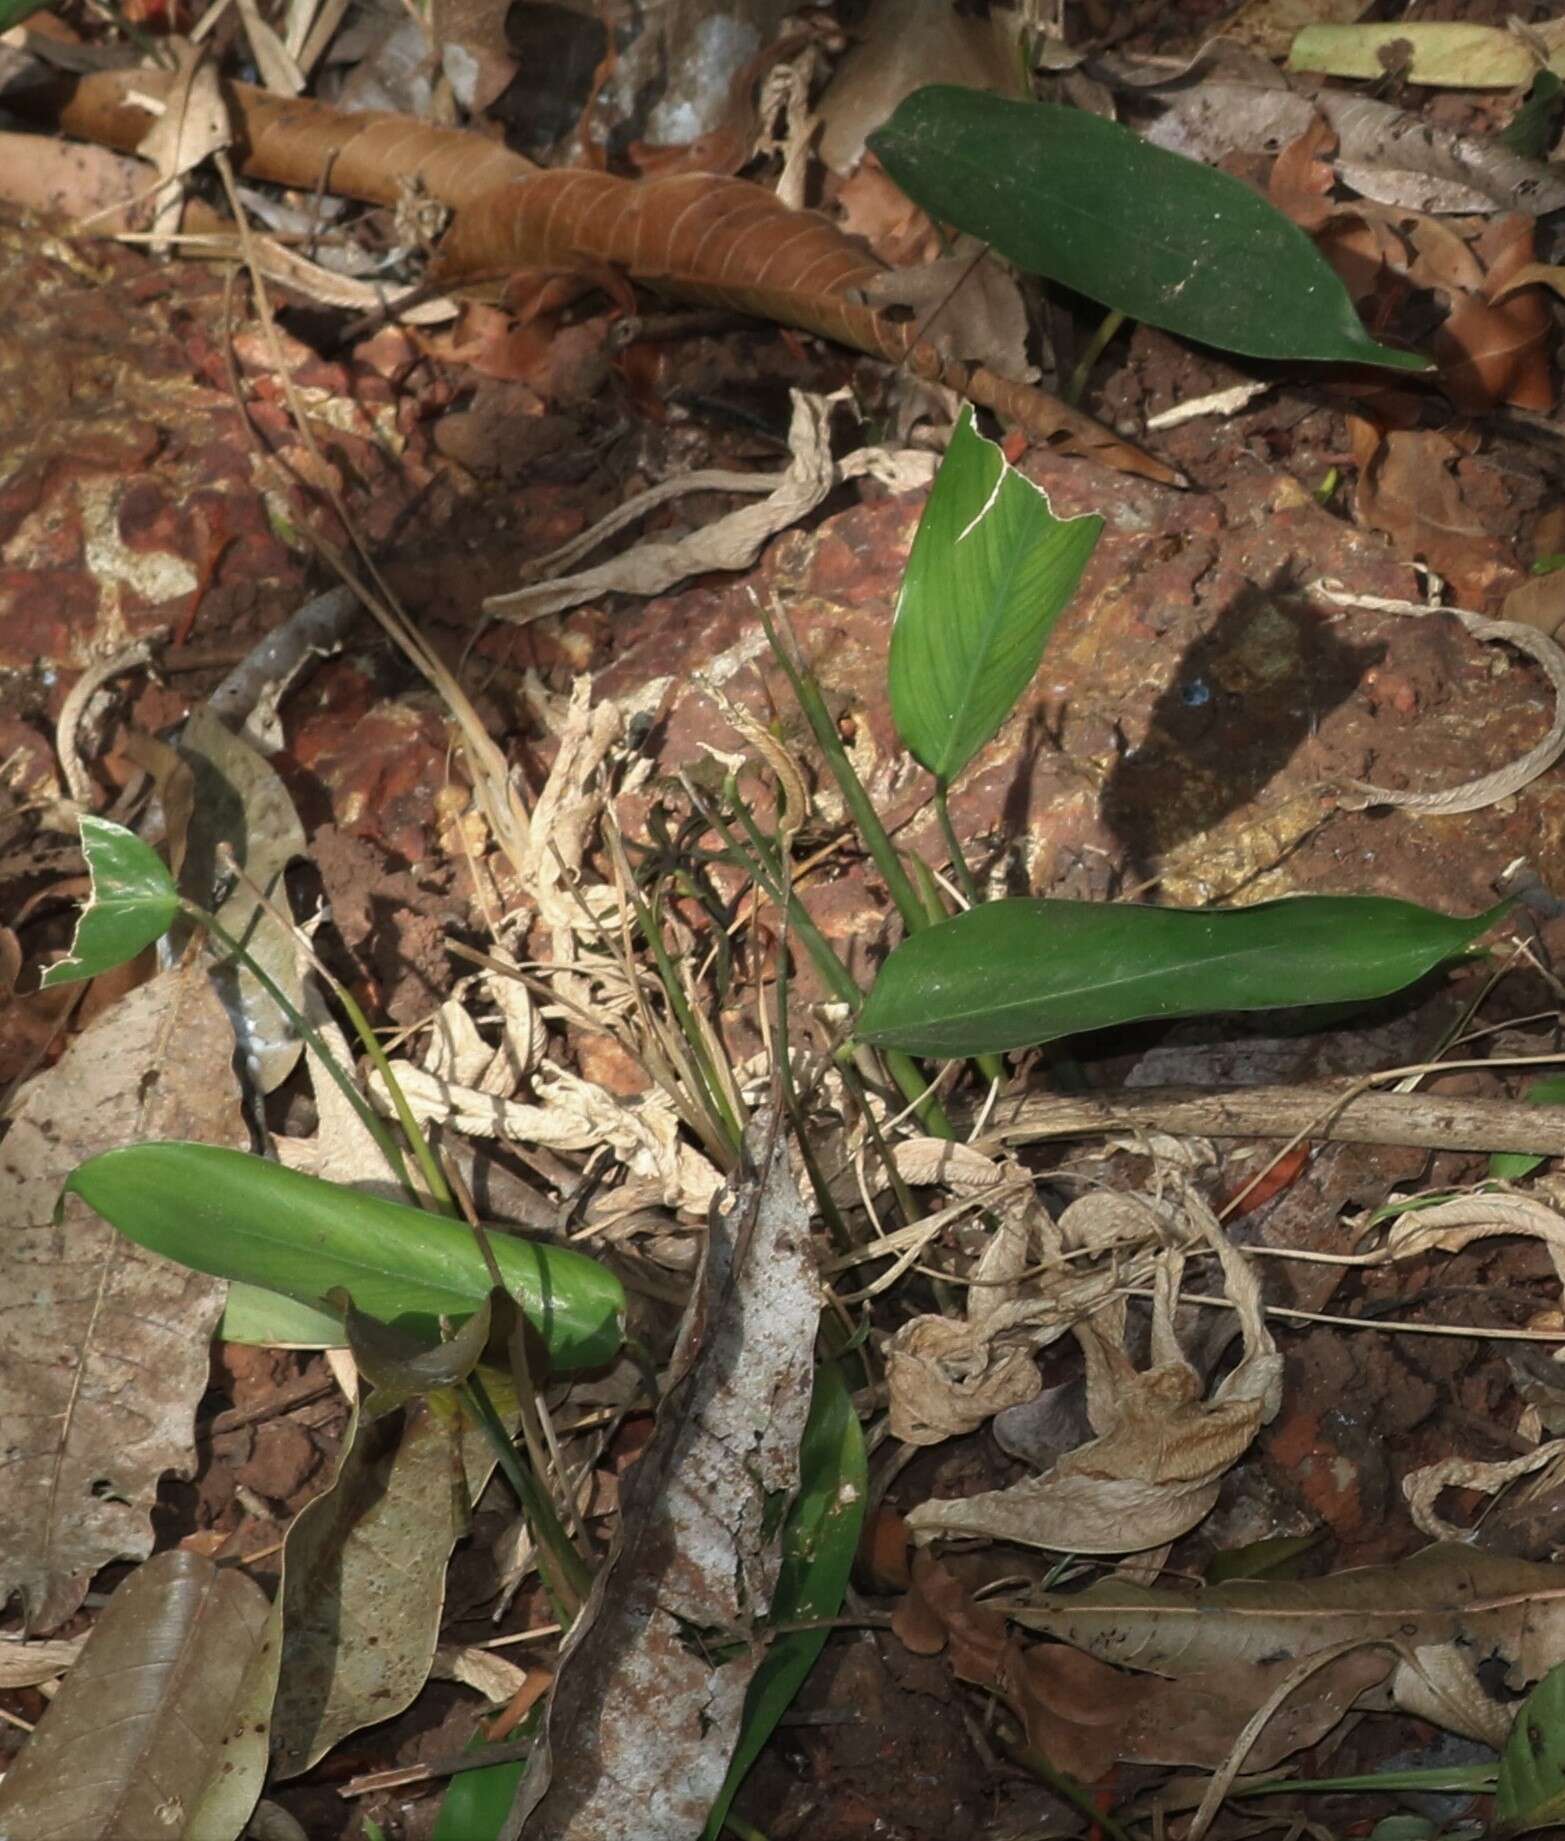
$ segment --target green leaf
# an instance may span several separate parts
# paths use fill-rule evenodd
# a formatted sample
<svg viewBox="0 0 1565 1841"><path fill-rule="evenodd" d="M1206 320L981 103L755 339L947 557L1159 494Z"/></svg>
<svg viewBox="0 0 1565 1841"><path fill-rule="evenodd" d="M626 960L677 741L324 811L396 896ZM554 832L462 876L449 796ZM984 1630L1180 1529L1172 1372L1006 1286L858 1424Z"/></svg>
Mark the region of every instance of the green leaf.
<svg viewBox="0 0 1565 1841"><path fill-rule="evenodd" d="M1543 1165L1548 1159L1544 1156L1518 1152L1493 1153L1489 1158L1487 1174L1491 1179L1513 1181L1520 1179ZM1565 1076L1552 1076L1535 1081L1524 1096L1525 1103L1532 1105L1565 1105Z"/></svg>
<svg viewBox="0 0 1565 1841"><path fill-rule="evenodd" d="M1468 945L1502 913L1505 904L1471 919L1452 918L1391 898L1304 896L1239 909L1197 910L1055 900L1005 900L980 905L903 941L884 964L861 1012L856 1036L871 1045L948 1058L1029 1047L1072 1034L1139 1020L1372 999L1406 986Z"/></svg>
<svg viewBox="0 0 1565 1841"><path fill-rule="evenodd" d="M1496 1841L1565 1822L1565 1666L1562 1662L1545 1674L1519 1709L1500 1759L1493 1818L1489 1833Z"/></svg>
<svg viewBox="0 0 1565 1841"><path fill-rule="evenodd" d="M70 957L46 970L40 984L48 988L89 979L126 962L167 931L179 909L179 896L168 870L156 853L124 826L85 814L80 820L81 840L91 881L90 896L80 915Z"/></svg>
<svg viewBox="0 0 1565 1841"><path fill-rule="evenodd" d="M816 1369L809 1416L800 1444L800 1487L783 1530L781 1567L771 1606L770 1622L783 1624L835 1617L839 1612L859 1539L867 1498L867 1462L861 1428L837 1364L827 1362ZM701 1841L716 1841L739 1786L820 1654L829 1631L825 1629L784 1631L772 1643L749 1685L740 1735L722 1791L712 1809Z"/></svg>
<svg viewBox="0 0 1565 1841"><path fill-rule="evenodd" d="M0 0L0 32L4 32L52 4L52 0Z"/></svg>
<svg viewBox="0 0 1565 1841"><path fill-rule="evenodd" d="M1565 85L1552 70L1545 68L1537 71L1527 97L1509 124L1496 138L1511 151L1525 158L1543 160L1553 142ZM1534 573L1540 572L1536 562L1533 566Z"/></svg>
<svg viewBox="0 0 1565 1841"><path fill-rule="evenodd" d="M528 1761L514 1760L454 1773L443 1796L431 1841L497 1841L506 1824ZM521 1730L525 1732L539 1723L536 1709ZM473 1752L487 1749L481 1740L476 1740L465 1749Z"/></svg>
<svg viewBox="0 0 1565 1841"><path fill-rule="evenodd" d="M1377 344L1360 323L1346 289L1307 235L1251 188L1221 171L1151 145L1124 127L1085 112L1051 104L1007 101L976 90L937 85L914 91L867 143L900 187L930 214L989 243L1008 260L1146 324L1252 357L1365 363L1403 369L1426 369L1425 359Z"/></svg>
<svg viewBox="0 0 1565 1841"><path fill-rule="evenodd" d="M273 1347L326 1348L346 1346L346 1333L339 1316L329 1310L320 1310L274 1291L231 1280L225 1311L213 1336L220 1341Z"/></svg>
<svg viewBox="0 0 1565 1841"><path fill-rule="evenodd" d="M197 1270L258 1286L322 1310L333 1287L345 1288L365 1314L431 1335L440 1316L469 1318L487 1299L491 1282L473 1235L465 1225L362 1192L333 1185L256 1157L206 1144L168 1142L136 1145L104 1153L78 1166L66 1185L132 1241ZM612 1358L619 1346L624 1293L609 1270L580 1254L490 1230L499 1270L561 1370L595 1366Z"/></svg>
<svg viewBox="0 0 1565 1841"><path fill-rule="evenodd" d="M1103 526L1101 516L1056 519L1046 494L1009 466L999 448L976 433L971 409L964 409L920 520L901 588L890 642L889 687L893 717L904 744L928 771L949 784L998 730L1037 670L1049 633L1073 594Z"/></svg>

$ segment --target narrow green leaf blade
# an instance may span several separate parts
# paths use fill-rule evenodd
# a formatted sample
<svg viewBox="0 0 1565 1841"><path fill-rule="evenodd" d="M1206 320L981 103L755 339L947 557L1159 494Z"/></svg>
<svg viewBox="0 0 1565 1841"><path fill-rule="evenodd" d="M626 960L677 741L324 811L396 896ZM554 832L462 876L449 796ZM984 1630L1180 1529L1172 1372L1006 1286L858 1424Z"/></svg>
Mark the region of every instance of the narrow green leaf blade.
<svg viewBox="0 0 1565 1841"><path fill-rule="evenodd" d="M996 733L1037 670L1049 633L1075 590L1103 526L1103 518L1091 515L1062 520L1055 517L1046 494L1009 466L999 448L975 432L971 408L964 409L920 520L901 588L890 642L889 687L893 717L905 746L930 772L949 784Z"/></svg>
<svg viewBox="0 0 1565 1841"><path fill-rule="evenodd" d="M860 1425L838 1365L825 1362L816 1369L809 1416L800 1444L800 1488L783 1529L783 1562L771 1606L771 1623L783 1624L835 1617L840 1609L860 1535L867 1498L867 1460ZM740 1784L817 1659L829 1632L824 1628L786 1631L774 1639L750 1684L741 1731L721 1793L710 1814L701 1841L716 1841Z"/></svg>
<svg viewBox="0 0 1565 1841"><path fill-rule="evenodd" d="M80 915L70 957L46 970L40 984L46 989L91 978L126 962L167 931L179 908L178 894L168 870L156 853L126 828L105 819L84 815L80 821L81 840L91 880L91 893Z"/></svg>
<svg viewBox="0 0 1565 1841"><path fill-rule="evenodd" d="M860 1014L857 1036L871 1045L948 1058L1025 1048L1072 1034L1145 1019L1370 1000L1400 989L1472 943L1503 911L1504 904L1472 919L1446 917L1406 902L1381 897L1294 897L1241 909L1195 910L1053 900L1002 900L977 907L904 940L885 962Z"/></svg>
<svg viewBox="0 0 1565 1841"><path fill-rule="evenodd" d="M208 1145L168 1142L135 1145L101 1154L77 1167L66 1185L128 1238L184 1265L291 1297L322 1310L333 1287L343 1287L367 1315L430 1333L441 1315L468 1318L485 1303L490 1280L473 1236L464 1224L313 1178L256 1157ZM611 1359L619 1346L624 1296L610 1271L581 1254L490 1231L502 1275L561 1370L594 1366Z"/></svg>
<svg viewBox="0 0 1565 1841"><path fill-rule="evenodd" d="M1254 357L1366 363L1400 369L1426 369L1425 359L1378 344L1362 326L1345 287L1305 233L1257 193L1229 174L1151 145L1126 128L1079 110L1049 104L1011 101L970 89L938 84L914 92L867 142L900 187L930 214L986 241L1018 267L1059 282L1127 316L1192 339Z"/></svg>
<svg viewBox="0 0 1565 1841"><path fill-rule="evenodd" d="M1489 1832L1496 1841L1565 1823L1565 1666L1562 1662L1546 1673L1519 1709L1501 1757L1496 1788L1494 1816Z"/></svg>

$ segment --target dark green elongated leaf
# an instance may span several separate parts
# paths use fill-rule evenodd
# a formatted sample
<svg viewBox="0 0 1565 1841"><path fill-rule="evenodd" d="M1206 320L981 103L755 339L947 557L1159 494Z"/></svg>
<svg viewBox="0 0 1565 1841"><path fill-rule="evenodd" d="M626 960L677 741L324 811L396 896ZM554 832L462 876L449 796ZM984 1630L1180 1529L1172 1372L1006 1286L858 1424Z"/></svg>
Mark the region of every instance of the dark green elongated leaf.
<svg viewBox="0 0 1565 1841"><path fill-rule="evenodd" d="M156 853L126 828L104 819L85 814L80 821L81 840L91 879L91 892L79 918L70 956L46 970L40 982L44 989L87 979L126 962L167 931L179 909L179 897L168 870Z"/></svg>
<svg viewBox="0 0 1565 1841"><path fill-rule="evenodd" d="M1073 594L1104 522L1092 515L1062 521L1054 516L1046 494L1009 466L999 448L976 433L971 408L964 410L934 484L916 534L899 595L890 644L889 687L893 717L905 746L929 771L948 784L994 735L1036 672L1048 635Z"/></svg>
<svg viewBox="0 0 1565 1841"><path fill-rule="evenodd" d="M840 1609L860 1535L867 1498L867 1462L860 1424L838 1366L828 1361L816 1369L809 1416L800 1444L800 1488L783 1529L782 1562L769 1619L773 1625L835 1617ZM825 1629L786 1631L772 1642L747 1691L742 1728L722 1791L711 1813L701 1841L716 1841L739 1786L818 1657L829 1632Z"/></svg>
<svg viewBox="0 0 1565 1841"><path fill-rule="evenodd" d="M484 1304L491 1282L474 1238L465 1225L368 1194L323 1182L262 1159L208 1145L172 1142L135 1145L105 1153L78 1166L66 1185L130 1239L194 1269L260 1286L321 1309L334 1286L347 1290L362 1311L385 1322L414 1319L408 1326L431 1334L440 1315L467 1318ZM542 1246L493 1230L490 1236L502 1275L561 1370L597 1365L611 1358L619 1346L624 1299L620 1284L606 1268L568 1249Z"/></svg>
<svg viewBox="0 0 1565 1841"><path fill-rule="evenodd" d="M1058 105L1011 101L969 89L937 84L914 92L867 142L900 187L931 215L984 240L1019 267L1063 284L1110 308L1173 333L1254 357L1367 363L1401 369L1426 369L1425 359L1378 344L1365 330L1342 283L1303 231L1249 187L1220 171L1154 146L1109 120Z"/></svg>
<svg viewBox="0 0 1565 1841"><path fill-rule="evenodd" d="M1452 918L1390 898L1305 896L1228 910L1193 910L1055 900L1004 900L975 907L902 942L887 959L862 1009L856 1034L864 1043L953 1058L1034 1046L1071 1034L1139 1020L1372 999L1400 989L1467 946L1503 912L1504 904L1472 919Z"/></svg>
<svg viewBox="0 0 1565 1841"><path fill-rule="evenodd" d="M1514 1181L1531 1173L1548 1160L1543 1156L1514 1151L1492 1153L1488 1163L1488 1176L1495 1180ZM1553 1076L1534 1081L1524 1097L1528 1105L1565 1105L1565 1076Z"/></svg>
<svg viewBox="0 0 1565 1841"><path fill-rule="evenodd" d="M1564 1662L1553 1667L1534 1688L1517 1713L1500 1761L1493 1821L1489 1833L1498 1840L1565 1823L1565 1666Z"/></svg>

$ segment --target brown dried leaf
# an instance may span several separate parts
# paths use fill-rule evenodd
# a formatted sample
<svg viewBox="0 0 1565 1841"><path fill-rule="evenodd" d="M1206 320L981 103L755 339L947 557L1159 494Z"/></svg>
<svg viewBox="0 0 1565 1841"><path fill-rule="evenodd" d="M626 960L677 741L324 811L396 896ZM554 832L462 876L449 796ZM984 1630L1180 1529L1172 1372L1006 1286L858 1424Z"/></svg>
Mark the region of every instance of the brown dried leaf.
<svg viewBox="0 0 1565 1841"><path fill-rule="evenodd" d="M52 1629L78 1605L93 1572L113 1559L143 1557L152 1550L151 1508L163 1473L193 1474L193 1413L207 1381L209 1338L223 1307L224 1284L163 1260L119 1236L73 1196L56 1224L51 1220L61 1186L73 1167L88 1156L138 1140L189 1139L243 1149L249 1143L232 1066L233 1034L203 966L164 974L130 993L79 1035L56 1065L27 1087L0 1153L6 1204L3 1290L11 1301L0 1346L0 1416L17 1451L0 1504L0 1596L20 1590L31 1626Z"/></svg>
<svg viewBox="0 0 1565 1841"><path fill-rule="evenodd" d="M160 181L154 215L155 247L166 248L168 236L177 229L183 201L182 179L217 151L227 148L233 140L227 105L219 87L216 64L206 55L206 47L184 43L177 48L177 66L163 99L163 108L134 150L155 166Z"/></svg>
<svg viewBox="0 0 1565 1841"><path fill-rule="evenodd" d="M234 108L248 176L394 205L411 179L456 214L434 269L439 285L499 280L519 270L617 269L674 298L723 307L820 335L909 368L918 377L944 385L1015 422L1035 437L1162 483L1184 484L1182 474L1056 398L987 369L948 361L913 330L854 298L882 270L826 218L787 207L766 189L744 181L687 173L638 183L587 170L541 172L480 137L381 113L352 114L234 84L226 93ZM146 120L121 72L83 78L56 118L68 131L115 146L137 146Z"/></svg>
<svg viewBox="0 0 1565 1841"><path fill-rule="evenodd" d="M268 1716L278 1677L281 1644L278 1615L261 1588L244 1574L183 1550L171 1550L138 1567L114 1592L56 1698L0 1784L0 1828L11 1841L121 1841L138 1836L217 1837L238 1835L251 1814L267 1768Z"/></svg>
<svg viewBox="0 0 1565 1841"><path fill-rule="evenodd" d="M459 104L472 116L486 111L511 82L519 66L510 51L505 28L511 0L431 0L430 31L446 77Z"/></svg>
<svg viewBox="0 0 1565 1841"><path fill-rule="evenodd" d="M704 1275L694 1285L655 1433L622 1486L621 1544L599 1570L590 1599L568 1637L542 1738L501 1841L598 1841L603 1835L636 1835L639 1841L684 1841L699 1832L724 1777L759 1651L745 1641L755 1617L770 1603L778 1572L778 1507L797 1487L798 1444L807 1412L819 1295L806 1215L789 1168L786 1137L763 1112L746 1135L747 1165L712 1207ZM703 1652L688 1641L691 1630L730 1633L738 1652L723 1654L721 1635Z"/></svg>
<svg viewBox="0 0 1565 1841"><path fill-rule="evenodd" d="M1360 522L1387 535L1403 557L1425 561L1453 584L1462 603L1482 605L1515 570L1507 542L1489 530L1467 498L1455 467L1464 455L1450 434L1431 430L1395 429L1381 432L1353 417L1356 454L1361 458L1354 506Z"/></svg>
<svg viewBox="0 0 1565 1841"><path fill-rule="evenodd" d="M1440 365L1442 386L1458 409L1477 414L1501 402L1545 413L1554 407L1555 389L1550 354L1553 338L1552 318L1540 287L1522 278L1539 266L1533 263L1535 224L1531 218L1513 214L1492 221L1478 237L1474 252L1485 269L1481 292L1457 295L1448 317L1430 343Z"/></svg>

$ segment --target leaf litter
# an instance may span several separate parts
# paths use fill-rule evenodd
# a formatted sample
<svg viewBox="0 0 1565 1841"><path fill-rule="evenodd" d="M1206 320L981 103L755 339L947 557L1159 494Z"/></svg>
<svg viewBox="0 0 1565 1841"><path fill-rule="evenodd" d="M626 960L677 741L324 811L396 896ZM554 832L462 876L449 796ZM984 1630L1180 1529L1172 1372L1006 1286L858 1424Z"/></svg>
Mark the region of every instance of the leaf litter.
<svg viewBox="0 0 1565 1841"><path fill-rule="evenodd" d="M860 1170L829 1185L836 1205L875 1222L853 1252L836 1251L820 1268L871 1327L861 1406L885 1411L884 1432L922 1451L960 1452L955 1488L923 1471L888 1480L922 1541L942 1525L1016 1549L1150 1555L1139 1576L998 1599L957 1576L963 1552L915 1553L913 1594L896 1634L919 1656L944 1650L956 1675L1010 1711L1019 1732L1056 1769L1092 1783L1118 1763L1268 1771L1321 1742L1351 1709L1396 1707L1497 1745L1509 1728L1491 1682L1475 1680L1469 1652L1484 1649L1520 1694L1552 1660L1548 1606L1558 1589L1550 1566L1442 1548L1305 1581L1207 1587L1198 1597L1153 1585L1162 1548L1180 1542L1171 1579L1267 1510L1262 1478L1282 1449L1299 1450L1301 1413L1284 1355L1295 1346L1268 1316L1267 1263L1229 1242L1210 1214L1219 1193L1189 1186L1224 1167L1232 1141L1174 1172L1171 1139L1146 1134L1146 1114L1090 1155L1033 1146L1005 1158L922 1136L875 1115L873 1132L822 1054L794 1065L817 1082L822 1144ZM543 788L525 816L509 763L474 746L440 835L454 862L462 851L494 920L480 975L449 993L437 977L414 1025L420 1037L391 1061L410 1104L441 1140L485 1137L552 1193L542 1213L593 1244L614 1244L665 1303L682 1296L703 1242L698 1220L726 1172L743 1209L775 1183L795 1250L809 1240L790 1173L771 1153L734 1176L721 1131L691 1130L693 1084L682 1069L676 1099L643 1070L667 1056L674 1000L654 969L627 949L642 884L637 817L670 795L643 750L645 734L678 711L681 683L659 678L632 699L595 694L587 647L552 653L522 694L552 768L530 783ZM1324 89L1273 172L1273 198L1310 226L1368 314L1387 308L1405 282L1448 303L1441 385L1468 425L1422 422L1392 393L1365 403L1354 512L1457 584L1459 598L1487 607L1515 589L1515 526L1494 515L1483 419L1497 403L1543 414L1552 406L1550 286L1525 212L1549 209L1549 169L1505 164L1481 134L1349 92ZM669 1476L675 1496L692 1483L680 1440L694 1438L680 1394L699 1391L711 1357L675 1355L665 1376L659 1430L620 1491L596 1620L580 1625L565 1656L550 1723L560 1757L530 1821L520 1804L509 1833L599 1832L625 1817L572 1710L623 1692L640 1656L623 1631L666 1615L678 1631L651 1629L668 1670L656 1716L622 1721L626 1736L670 1782L690 1776L669 1832L695 1832L727 1750L692 1711L717 1708L730 1733L761 1641L753 1622L775 1574L767 1514L735 1528L739 1486L723 1471L708 1532L726 1538L690 1603L646 1597L658 1574L644 1532L657 1518L645 1511ZM456 1577L446 1556L465 1527L466 1495L482 1502L485 1461L459 1487L448 1425L412 1408L410 1431L365 1418L351 1436L339 1480L294 1525L282 1604L292 1634L278 1716L282 1756L292 1770L394 1703L415 1704ZM922 490L932 469L928 449L862 447L840 458L827 424L833 391L794 389L782 485L753 468L694 471L690 486L708 492L771 494L763 517L740 512L666 542L665 525L604 569L523 587L525 619L584 604L592 621L605 596L661 596L692 574L748 569L857 480L872 495ZM1424 1279L1443 1260L1470 1289L1507 1288L1502 1268L1475 1263L1502 1232L1554 1249L1558 1217L1541 1185L1528 1195L1479 1194L1399 1216L1385 1244L1391 1259L1344 1253L1356 1285L1415 1262ZM1030 381L1034 303L992 262L980 270L998 284L981 302L938 265L874 280L871 307L907 307L940 355ZM361 1123L312 1059L307 1095L275 1142L285 1162L372 1188L383 1185ZM1077 1428L1021 1482L975 1453L998 1413L1039 1399L1048 1368L1080 1396ZM745 956L732 889L719 865L711 884L659 909L683 993L705 1004L721 955L719 915ZM785 1382L760 1372L737 1404L753 1432L757 1399L787 1395L788 1416L769 1428L784 1456L797 1442L820 1295L813 1260L801 1258L794 1280ZM1553 1463L1548 1446L1505 1460L1447 1457L1400 1476L1416 1526L1439 1535L1441 1492L1502 1489ZM788 793L790 846L814 847L806 755L783 745L766 707L711 699L748 751L776 772L779 759L807 795ZM604 1381L598 1426L568 1437L572 1473L591 1496L592 1464L620 1462L638 1385L623 1366ZM448 76L459 92L504 44L491 10L471 8L448 27L436 24ZM1231 23L1280 59L1295 31L1355 9L1250 4ZM1238 1320L1237 1347L1208 1331L1187 1299L1189 1267L1219 1271ZM318 147L336 125L239 92L247 125ZM1277 137L1285 92L1242 115L1238 98L1202 78L1181 101L1203 95L1239 134ZM339 150L369 191L384 187L388 123L369 122ZM612 527L584 526L581 555L641 518L658 528L679 482L656 482ZM1090 48L1040 47L1038 65L1112 91L1108 64L1093 66ZM716 1003L699 1039L722 1061L744 1003ZM1091 1614L1146 1616L1135 1655L1114 1648ZM766 1055L721 1070L725 1093L764 1091ZM1223 410L1275 445L1289 407ZM1200 1667L1177 1651L1192 1602L1214 1646ZM1124 437L1094 450L1134 463L1135 417L1105 417ZM521 183L526 169L496 146L483 184ZM1554 1293L1527 1275L1539 1336L1548 1337ZM722 132L731 140L755 121L751 97L736 98ZM351 1632L333 1626L335 1584L315 1588L341 1568ZM1465 1174L1435 1124L1404 1125ZM106 1014L116 1032L132 1023L137 992ZM1106 1120L1093 1113L1067 1129L1098 1143ZM254 48L271 31L253 8L242 21ZM393 1095L379 1072L362 1085L390 1110ZM517 1683L465 1670L492 1697ZM1271 1651L1247 1645L1269 1607ZM895 37L898 8L876 8L877 30ZM1352 1556L1355 1528L1335 1522L1339 1555ZM558 182L537 195L562 203L583 188ZM492 610L509 614L510 585L493 583ZM282 60L270 60L268 83L294 87ZM873 1151L875 1132L889 1131L889 1171ZM1513 800L1528 781L1488 789L1490 800ZM350 1064L355 1053L333 1025L332 1052ZM578 560L526 559L539 576ZM311 66L291 21L287 55ZM426 126L431 157L456 149ZM1407 149L1424 145L1433 171L1420 172ZM150 1476L188 1459L160 1453ZM1049 1640L1029 1647L1014 1633L1032 1629ZM280 717L273 733L283 741L296 724Z"/></svg>

